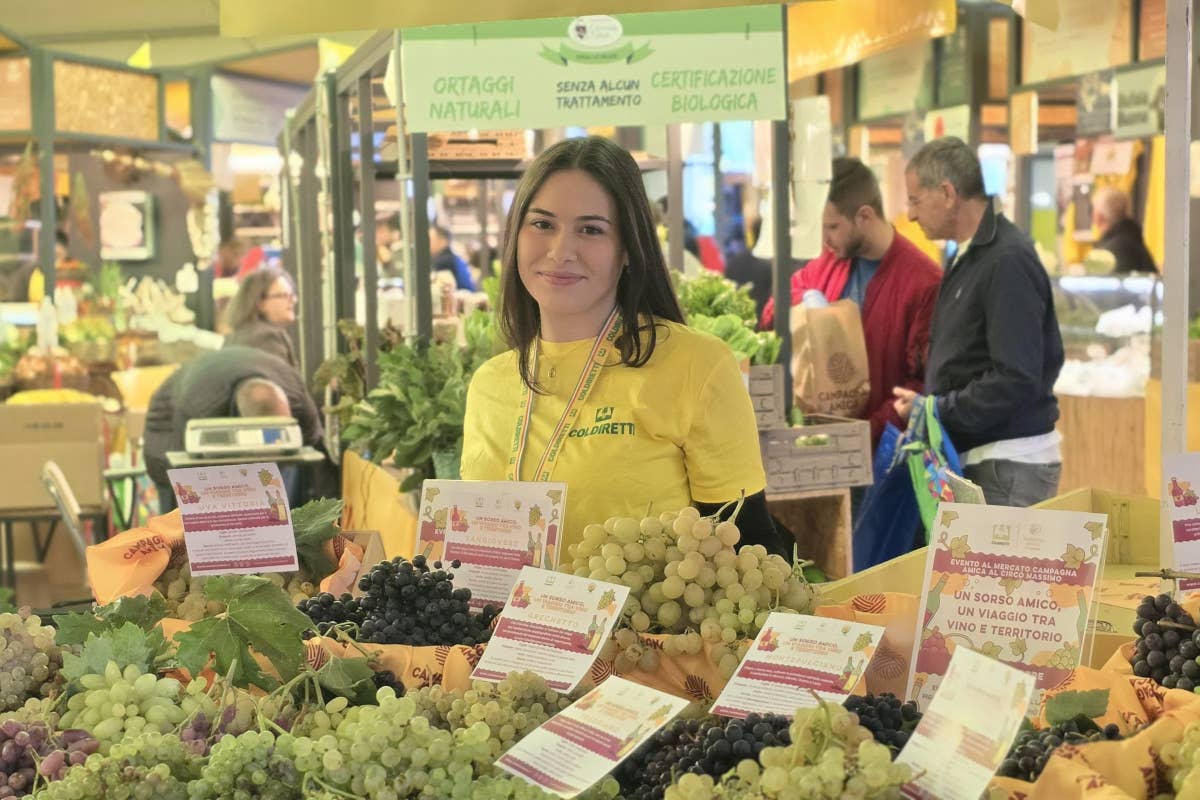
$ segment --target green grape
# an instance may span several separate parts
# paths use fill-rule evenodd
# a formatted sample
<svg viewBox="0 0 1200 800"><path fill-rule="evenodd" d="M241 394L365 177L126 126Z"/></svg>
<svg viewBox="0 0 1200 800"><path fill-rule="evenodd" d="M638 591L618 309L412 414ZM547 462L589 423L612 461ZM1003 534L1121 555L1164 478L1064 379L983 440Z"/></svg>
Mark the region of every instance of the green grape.
<svg viewBox="0 0 1200 800"><path fill-rule="evenodd" d="M177 735L149 731L113 744L107 754L97 753L91 755L82 764L69 768L64 777L41 788L35 796L40 800L184 800L188 800L188 783L200 775L201 759L191 753Z"/></svg>
<svg viewBox="0 0 1200 800"><path fill-rule="evenodd" d="M104 675L89 674L81 677L82 691L69 697L66 712L61 715L60 724L63 728L78 728L89 731L100 743L100 752L105 755L113 745L125 738L152 731L166 733L181 725L191 714L200 711L215 712L215 706L202 695L188 694L181 698L182 686L175 678L160 678L142 673L136 665L128 665L123 672L114 661L108 661Z"/></svg>
<svg viewBox="0 0 1200 800"><path fill-rule="evenodd" d="M58 674L62 664L62 654L55 642L55 632L52 627L42 625L41 619L24 608L20 613L0 613L0 687L0 712L13 711L20 708L31 698L47 697L59 685Z"/></svg>

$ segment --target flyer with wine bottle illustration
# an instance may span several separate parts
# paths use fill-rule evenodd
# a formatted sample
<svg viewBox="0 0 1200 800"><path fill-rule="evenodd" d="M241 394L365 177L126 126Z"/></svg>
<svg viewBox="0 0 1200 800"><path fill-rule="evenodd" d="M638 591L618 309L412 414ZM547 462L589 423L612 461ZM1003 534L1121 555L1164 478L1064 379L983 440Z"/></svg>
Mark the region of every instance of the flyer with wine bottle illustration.
<svg viewBox="0 0 1200 800"><path fill-rule="evenodd" d="M964 647L955 650L940 686L896 761L910 766L916 778L901 789L902 796L916 800L978 800L1008 752L1028 712L1038 710L1032 701L1035 678L1030 672L1009 667L998 661Z"/></svg>
<svg viewBox="0 0 1200 800"><path fill-rule="evenodd" d="M967 648L1033 675L1037 686L1032 708L1037 708L1041 692L1059 684L1080 663L1107 536L1107 518L1104 514L949 503L941 503L934 520L926 562L924 587L906 694L923 708L927 707L958 648Z"/></svg>
<svg viewBox="0 0 1200 800"><path fill-rule="evenodd" d="M181 512L185 543L192 576L294 571L299 568L287 494L278 466L272 463L169 469L167 473Z"/></svg>
<svg viewBox="0 0 1200 800"><path fill-rule="evenodd" d="M736 671L716 700L711 714L742 719L752 713L771 713L792 716L796 708L816 706L819 699L840 703L853 691L871 660L885 632L882 627L817 616L772 612Z"/></svg>
<svg viewBox="0 0 1200 800"><path fill-rule="evenodd" d="M551 688L561 692L570 691L586 676L616 622L629 594L625 586L528 566L521 570L482 657L471 678L497 682L513 671L531 671L543 677Z"/></svg>
<svg viewBox="0 0 1200 800"><path fill-rule="evenodd" d="M1174 569L1183 572L1200 572L1200 508L1195 487L1200 487L1200 454L1192 453L1163 458L1163 473L1166 485L1164 497L1171 498L1168 506L1174 544ZM1178 580L1178 590L1183 593L1200 588L1200 580L1192 579Z"/></svg>
<svg viewBox="0 0 1200 800"><path fill-rule="evenodd" d="M604 778L622 761L687 706L687 700L612 675L593 690L522 739L495 762L499 768L559 797L573 798Z"/></svg>
<svg viewBox="0 0 1200 800"><path fill-rule="evenodd" d="M459 561L462 565L455 569L455 585L472 591L471 607L478 609L488 604L500 605L506 601L521 569L529 565L555 570L559 562L558 546L566 504L567 484L559 482L526 482L427 480L422 484L416 552L425 554L432 560Z"/></svg>

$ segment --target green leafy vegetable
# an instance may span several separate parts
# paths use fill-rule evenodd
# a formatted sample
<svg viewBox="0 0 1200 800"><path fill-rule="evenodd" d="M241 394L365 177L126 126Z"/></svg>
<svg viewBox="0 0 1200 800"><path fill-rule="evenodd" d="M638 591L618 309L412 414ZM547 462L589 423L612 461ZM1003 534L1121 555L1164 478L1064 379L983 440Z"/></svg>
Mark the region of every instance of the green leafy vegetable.
<svg viewBox="0 0 1200 800"><path fill-rule="evenodd" d="M225 613L198 621L188 630L177 635L178 648L177 657L181 665L194 675L203 670L212 658L215 671L222 675L229 674L234 685L244 687L255 685L270 691L276 683L260 669L251 651L262 655L271 663L286 682L303 669L305 650L301 635L311 627L311 621L294 607L284 591L263 578L255 576L222 576L208 579L204 587L209 600L227 604Z"/></svg>
<svg viewBox="0 0 1200 800"><path fill-rule="evenodd" d="M167 643L158 627L145 630L132 622L126 622L120 626L100 634L90 633L87 637L78 656L66 650L63 655L63 674L71 682L88 673L103 674L109 661L114 661L121 668L131 664L137 665L143 672L154 672L157 661L166 655Z"/></svg>
<svg viewBox="0 0 1200 800"><path fill-rule="evenodd" d="M1062 692L1047 699L1045 716L1049 725L1056 725L1082 717L1090 720L1103 716L1107 711L1110 693L1108 689L1098 689L1094 690Z"/></svg>
<svg viewBox="0 0 1200 800"><path fill-rule="evenodd" d="M311 577L321 579L332 573L337 568L323 546L339 532L338 522L341 518L344 502L338 499L318 499L292 510L292 525L294 529L297 553L301 568Z"/></svg>
<svg viewBox="0 0 1200 800"><path fill-rule="evenodd" d="M100 636L119 629L129 622L147 631L166 616L166 604L162 595L156 592L148 596L122 597L111 603L96 607L92 612L79 612L57 615L53 617L56 628L56 643L60 645L84 645L90 635Z"/></svg>
<svg viewBox="0 0 1200 800"><path fill-rule="evenodd" d="M680 277L677 281L678 294L683 311L690 324L694 315L718 317L728 314L732 315L742 322L753 326L756 321L756 306L747 286L740 287L717 273L705 271L701 275L691 278Z"/></svg>
<svg viewBox="0 0 1200 800"><path fill-rule="evenodd" d="M424 478L433 476L433 453L441 451L460 451L468 385L473 366L466 352L453 343L422 345L399 343L379 358L380 384L356 408L345 434L352 447L379 463L389 459L398 467L409 467L414 471L401 487L405 490L417 487Z"/></svg>
<svg viewBox="0 0 1200 800"><path fill-rule="evenodd" d="M690 327L710 334L726 342L739 360L746 360L755 365L767 365L775 363L778 359L780 344L779 338L772 332L754 332L752 323L747 323L733 314L724 314L716 317L697 314L689 317Z"/></svg>

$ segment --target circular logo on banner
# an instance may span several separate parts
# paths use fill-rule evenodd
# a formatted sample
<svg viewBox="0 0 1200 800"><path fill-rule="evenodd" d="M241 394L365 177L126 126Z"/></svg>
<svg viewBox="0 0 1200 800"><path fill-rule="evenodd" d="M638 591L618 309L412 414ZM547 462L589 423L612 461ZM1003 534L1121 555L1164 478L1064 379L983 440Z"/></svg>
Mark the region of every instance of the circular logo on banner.
<svg viewBox="0 0 1200 800"><path fill-rule="evenodd" d="M590 15L576 18L570 23L567 34L570 40L580 46L590 48L601 48L609 46L621 38L624 29L618 19L606 15Z"/></svg>

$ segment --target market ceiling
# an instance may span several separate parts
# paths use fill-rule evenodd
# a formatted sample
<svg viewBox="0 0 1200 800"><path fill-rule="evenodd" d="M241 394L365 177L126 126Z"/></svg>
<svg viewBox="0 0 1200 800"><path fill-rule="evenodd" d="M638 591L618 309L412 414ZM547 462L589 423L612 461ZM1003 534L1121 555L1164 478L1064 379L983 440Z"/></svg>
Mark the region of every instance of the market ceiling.
<svg viewBox="0 0 1200 800"><path fill-rule="evenodd" d="M207 63L248 62L246 72L289 82L308 83L316 77L318 61L315 28L282 31L278 24L263 33L234 37L221 35L219 0L47 0L0 0L0 27L28 44L88 57L124 62L149 42L152 67L167 68ZM369 35L339 25L331 38L351 47L361 44Z"/></svg>
<svg viewBox="0 0 1200 800"><path fill-rule="evenodd" d="M404 28L430 25L577 16L589 14L603 14L676 11L703 8L762 5L765 0L457 0L447 3L433 3L411 0L341 0L335 3L325 0L220 0L220 27L223 34L229 36L259 35L267 32L286 33L306 33L371 28Z"/></svg>

